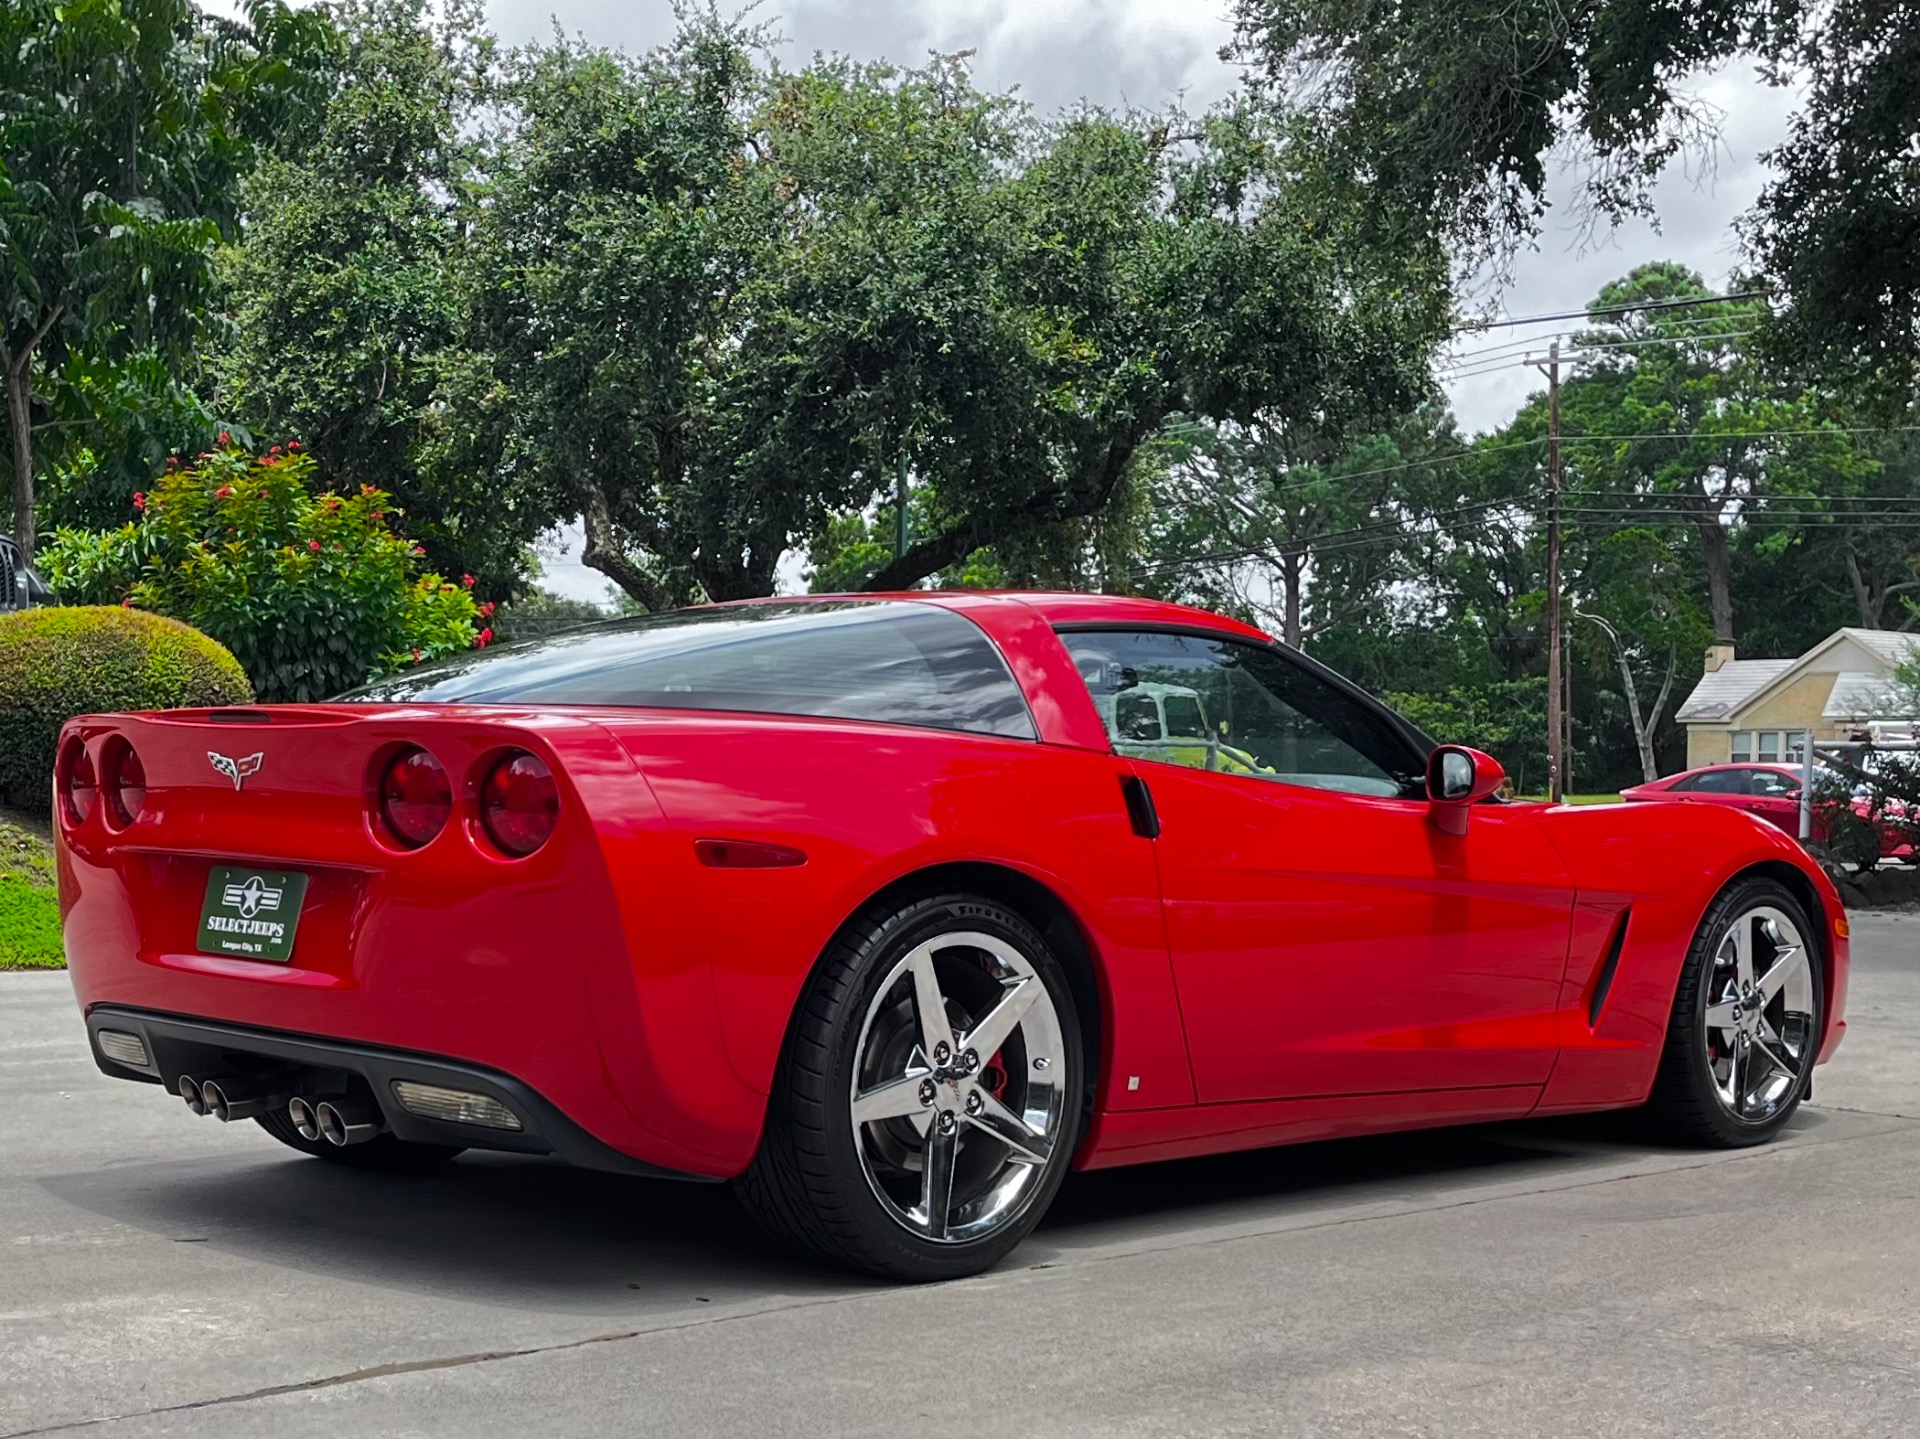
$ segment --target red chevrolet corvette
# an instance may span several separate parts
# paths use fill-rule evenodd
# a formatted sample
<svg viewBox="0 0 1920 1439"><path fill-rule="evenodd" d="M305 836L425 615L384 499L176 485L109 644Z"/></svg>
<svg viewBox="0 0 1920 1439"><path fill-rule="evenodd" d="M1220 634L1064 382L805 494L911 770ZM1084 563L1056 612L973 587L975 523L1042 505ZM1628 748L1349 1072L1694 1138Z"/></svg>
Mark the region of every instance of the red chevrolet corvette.
<svg viewBox="0 0 1920 1439"><path fill-rule="evenodd" d="M1842 1035L1849 933L1837 892L1790 838L1749 816L1709 806L1550 807L1500 802L1490 757L1440 745L1324 667L1235 621L1167 604L1094 595L914 594L719 605L501 646L375 683L335 703L86 717L66 727L55 780L66 949L98 1064L108 1075L164 1085L197 1113L247 1119L301 1152L368 1168L417 1168L474 1147L537 1153L631 1174L731 1182L768 1228L832 1261L911 1280L958 1276L994 1264L1036 1224L1069 1170L1379 1131L1645 1105L1669 1130L1711 1146L1759 1143L1783 1126Z"/></svg>

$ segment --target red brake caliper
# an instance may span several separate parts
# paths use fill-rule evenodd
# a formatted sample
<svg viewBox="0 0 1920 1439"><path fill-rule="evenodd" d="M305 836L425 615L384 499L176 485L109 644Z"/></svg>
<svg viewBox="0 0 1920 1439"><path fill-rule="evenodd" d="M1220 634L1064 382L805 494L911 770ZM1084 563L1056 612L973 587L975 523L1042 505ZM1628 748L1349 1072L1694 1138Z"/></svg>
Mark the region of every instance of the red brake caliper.
<svg viewBox="0 0 1920 1439"><path fill-rule="evenodd" d="M1003 1063L1000 1050L996 1052L983 1068L980 1084L995 1100L1003 1100L1009 1076Z"/></svg>

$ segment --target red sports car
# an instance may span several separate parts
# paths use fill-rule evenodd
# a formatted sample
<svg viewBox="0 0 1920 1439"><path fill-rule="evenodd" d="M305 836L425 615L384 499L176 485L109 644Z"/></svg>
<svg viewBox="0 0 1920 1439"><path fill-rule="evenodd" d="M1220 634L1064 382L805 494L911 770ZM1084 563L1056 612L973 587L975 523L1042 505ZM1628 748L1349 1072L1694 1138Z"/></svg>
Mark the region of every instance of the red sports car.
<svg viewBox="0 0 1920 1439"><path fill-rule="evenodd" d="M1796 837L1799 833L1802 772L1797 766L1763 763L1737 763L1704 766L1620 791L1622 799L1629 802L1697 803L1746 811ZM1882 858L1909 858L1914 854L1911 838L1898 820L1904 813L1896 800L1891 823L1887 816L1876 817L1868 797L1861 793L1851 800L1853 811L1878 830ZM1830 824L1816 784L1816 799L1810 818L1813 839L1825 841Z"/></svg>
<svg viewBox="0 0 1920 1439"><path fill-rule="evenodd" d="M1837 892L1791 839L1746 815L1706 806L1549 807L1501 802L1490 757L1441 745L1314 661L1233 620L1157 602L1086 595L909 594L718 605L500 646L372 684L336 703L86 717L67 726L55 778L65 945L98 1064L108 1075L160 1084L222 1120L250 1119L301 1152L368 1168L415 1168L475 1147L538 1153L629 1174L730 1182L768 1228L832 1261L915 1281L970 1274L1002 1258L1038 1222L1070 1167L1094 1168L1369 1132L1645 1105L1672 1130L1707 1145L1756 1144L1781 1128L1842 1036L1849 933Z"/></svg>

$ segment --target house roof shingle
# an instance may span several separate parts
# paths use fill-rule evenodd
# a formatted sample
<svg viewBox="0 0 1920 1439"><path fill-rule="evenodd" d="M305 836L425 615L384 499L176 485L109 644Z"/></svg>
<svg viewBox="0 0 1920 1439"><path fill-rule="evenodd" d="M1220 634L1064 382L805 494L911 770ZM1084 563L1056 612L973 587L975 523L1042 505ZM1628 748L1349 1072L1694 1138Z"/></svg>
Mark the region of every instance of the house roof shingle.
<svg viewBox="0 0 1920 1439"><path fill-rule="evenodd" d="M1677 711L1676 719L1681 722L1714 720L1724 718L1767 684L1798 662L1792 659L1728 660L1718 670L1705 674Z"/></svg>

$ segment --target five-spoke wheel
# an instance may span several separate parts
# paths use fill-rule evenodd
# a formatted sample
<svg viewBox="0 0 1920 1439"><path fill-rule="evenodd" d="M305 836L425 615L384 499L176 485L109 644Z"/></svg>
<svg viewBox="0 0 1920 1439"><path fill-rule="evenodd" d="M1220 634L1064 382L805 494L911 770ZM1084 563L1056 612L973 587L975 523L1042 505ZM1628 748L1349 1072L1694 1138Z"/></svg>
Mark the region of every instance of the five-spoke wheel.
<svg viewBox="0 0 1920 1439"><path fill-rule="evenodd" d="M1025 1236L1050 1202L1071 1157L1085 1100L1081 1033L1071 983L1043 937L1018 913L985 897L942 895L918 899L851 925L822 961L789 1037L760 1153L740 1184L741 1197L768 1229L833 1261L897 1278L947 1279L988 1268Z"/></svg>
<svg viewBox="0 0 1920 1439"><path fill-rule="evenodd" d="M1731 885L1708 910L1688 952L1650 1107L1678 1136L1697 1142L1731 1146L1759 1143L1779 1131L1807 1092L1809 1074L1817 1053L1823 993L1819 935L1797 896L1776 881L1754 876Z"/></svg>
<svg viewBox="0 0 1920 1439"><path fill-rule="evenodd" d="M1052 1156L1068 1106L1061 1084L1066 1049L1057 1010L1030 957L994 934L956 929L923 941L893 964L867 1009L859 1040L849 1103L864 1172L876 1198L898 1222L935 1243L959 1243L990 1233L1020 1206Z"/></svg>
<svg viewBox="0 0 1920 1439"><path fill-rule="evenodd" d="M1716 1094L1729 1113L1743 1122L1764 1122L1797 1094L1812 1054L1816 1000L1806 939L1795 919L1776 906L1762 904L1743 910L1726 929L1715 951L1703 1021Z"/></svg>

